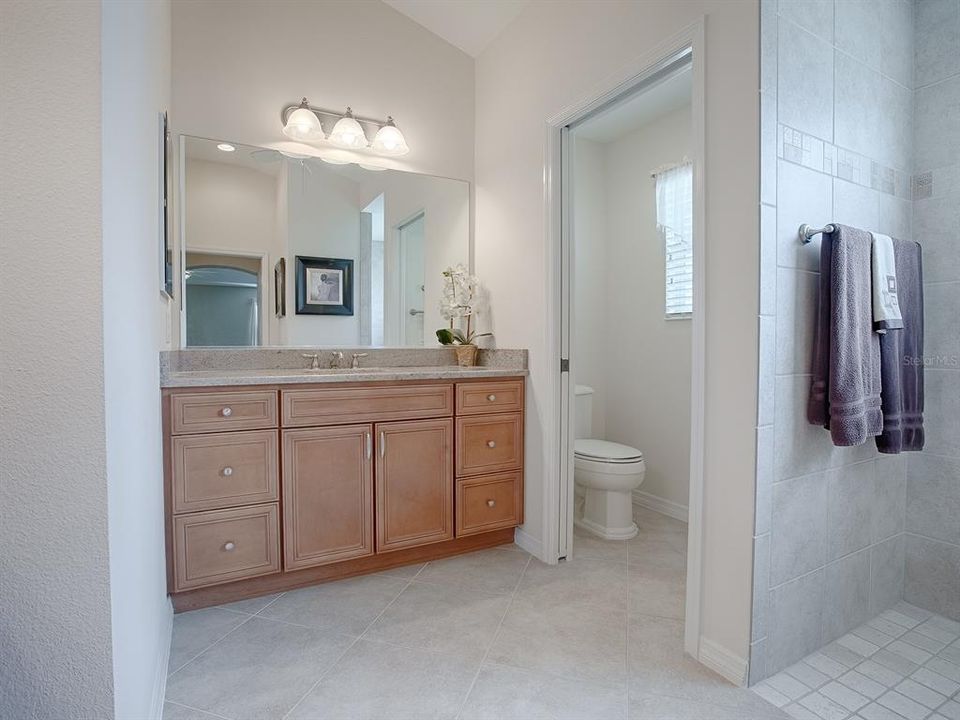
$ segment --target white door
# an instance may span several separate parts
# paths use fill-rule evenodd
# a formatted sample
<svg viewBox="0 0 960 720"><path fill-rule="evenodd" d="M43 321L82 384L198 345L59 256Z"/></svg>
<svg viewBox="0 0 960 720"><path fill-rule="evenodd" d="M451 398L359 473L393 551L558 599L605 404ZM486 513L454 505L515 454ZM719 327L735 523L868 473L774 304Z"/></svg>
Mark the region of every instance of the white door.
<svg viewBox="0 0 960 720"><path fill-rule="evenodd" d="M400 326L402 330L401 344L405 346L422 346L424 342L424 288L425 284L424 223L424 215L421 214L399 228L399 251L401 284L400 291L402 314Z"/></svg>

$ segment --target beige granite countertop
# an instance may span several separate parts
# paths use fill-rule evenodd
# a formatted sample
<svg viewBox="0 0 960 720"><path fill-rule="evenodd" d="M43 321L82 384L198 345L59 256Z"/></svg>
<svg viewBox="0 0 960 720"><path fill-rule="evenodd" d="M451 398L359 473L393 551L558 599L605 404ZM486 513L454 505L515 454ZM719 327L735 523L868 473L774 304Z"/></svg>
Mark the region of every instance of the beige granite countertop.
<svg viewBox="0 0 960 720"><path fill-rule="evenodd" d="M417 380L450 380L527 376L528 370L520 368L490 367L483 366L464 368L456 366L432 366L377 367L353 369L323 369L314 371L303 369L238 369L173 371L162 376L160 385L164 388L322 383Z"/></svg>

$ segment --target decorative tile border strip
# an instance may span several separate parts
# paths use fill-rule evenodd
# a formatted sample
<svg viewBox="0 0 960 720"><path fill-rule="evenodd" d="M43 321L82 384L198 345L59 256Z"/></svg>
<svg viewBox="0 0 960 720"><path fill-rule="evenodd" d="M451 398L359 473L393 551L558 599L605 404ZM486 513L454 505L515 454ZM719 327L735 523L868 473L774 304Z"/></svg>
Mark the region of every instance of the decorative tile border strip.
<svg viewBox="0 0 960 720"><path fill-rule="evenodd" d="M777 157L782 159L832 176L906 200L913 200L912 180L909 174L881 164L861 154L847 150L785 125L778 123Z"/></svg>

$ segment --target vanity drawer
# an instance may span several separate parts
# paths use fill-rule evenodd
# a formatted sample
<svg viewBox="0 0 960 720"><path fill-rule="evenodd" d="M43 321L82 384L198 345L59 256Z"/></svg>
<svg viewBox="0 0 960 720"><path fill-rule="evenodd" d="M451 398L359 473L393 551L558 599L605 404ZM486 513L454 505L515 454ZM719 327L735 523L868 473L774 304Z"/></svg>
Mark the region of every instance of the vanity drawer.
<svg viewBox="0 0 960 720"><path fill-rule="evenodd" d="M173 512L179 513L274 501L278 500L278 430L264 430L260 431L181 436L172 438L172 488Z"/></svg>
<svg viewBox="0 0 960 720"><path fill-rule="evenodd" d="M276 503L245 508L194 513L174 517L174 542L175 590L179 591L280 572L278 508Z"/></svg>
<svg viewBox="0 0 960 720"><path fill-rule="evenodd" d="M247 430L277 427L277 396L275 391L245 391L241 392L215 392L209 393L181 392L170 394L170 404L171 434L204 433L231 430Z"/></svg>
<svg viewBox="0 0 960 720"><path fill-rule="evenodd" d="M518 525L522 523L522 475L519 471L482 476L458 480L457 484L456 513L456 535L460 537Z"/></svg>
<svg viewBox="0 0 960 720"><path fill-rule="evenodd" d="M523 443L522 413L489 415L461 418L457 418L456 449L456 476L464 476L519 469L522 464Z"/></svg>
<svg viewBox="0 0 960 720"><path fill-rule="evenodd" d="M373 387L324 388L281 391L283 427L322 426L394 420L404 420L450 416L453 414L453 384L438 384L434 385L404 385Z"/></svg>
<svg viewBox="0 0 960 720"><path fill-rule="evenodd" d="M524 380L506 380L471 383L458 383L456 387L456 411L458 415L470 415L511 412L520 412L523 408L523 400Z"/></svg>

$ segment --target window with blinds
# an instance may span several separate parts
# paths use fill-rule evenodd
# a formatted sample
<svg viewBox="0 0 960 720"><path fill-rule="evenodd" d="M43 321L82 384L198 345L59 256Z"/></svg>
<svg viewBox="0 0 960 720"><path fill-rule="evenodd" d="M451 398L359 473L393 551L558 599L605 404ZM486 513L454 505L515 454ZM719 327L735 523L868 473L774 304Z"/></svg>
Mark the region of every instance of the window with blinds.
<svg viewBox="0 0 960 720"><path fill-rule="evenodd" d="M692 164L684 163L655 173L656 189L657 226L664 246L665 264L665 314L667 318L690 318L693 310L693 236L692 207L693 175Z"/></svg>

